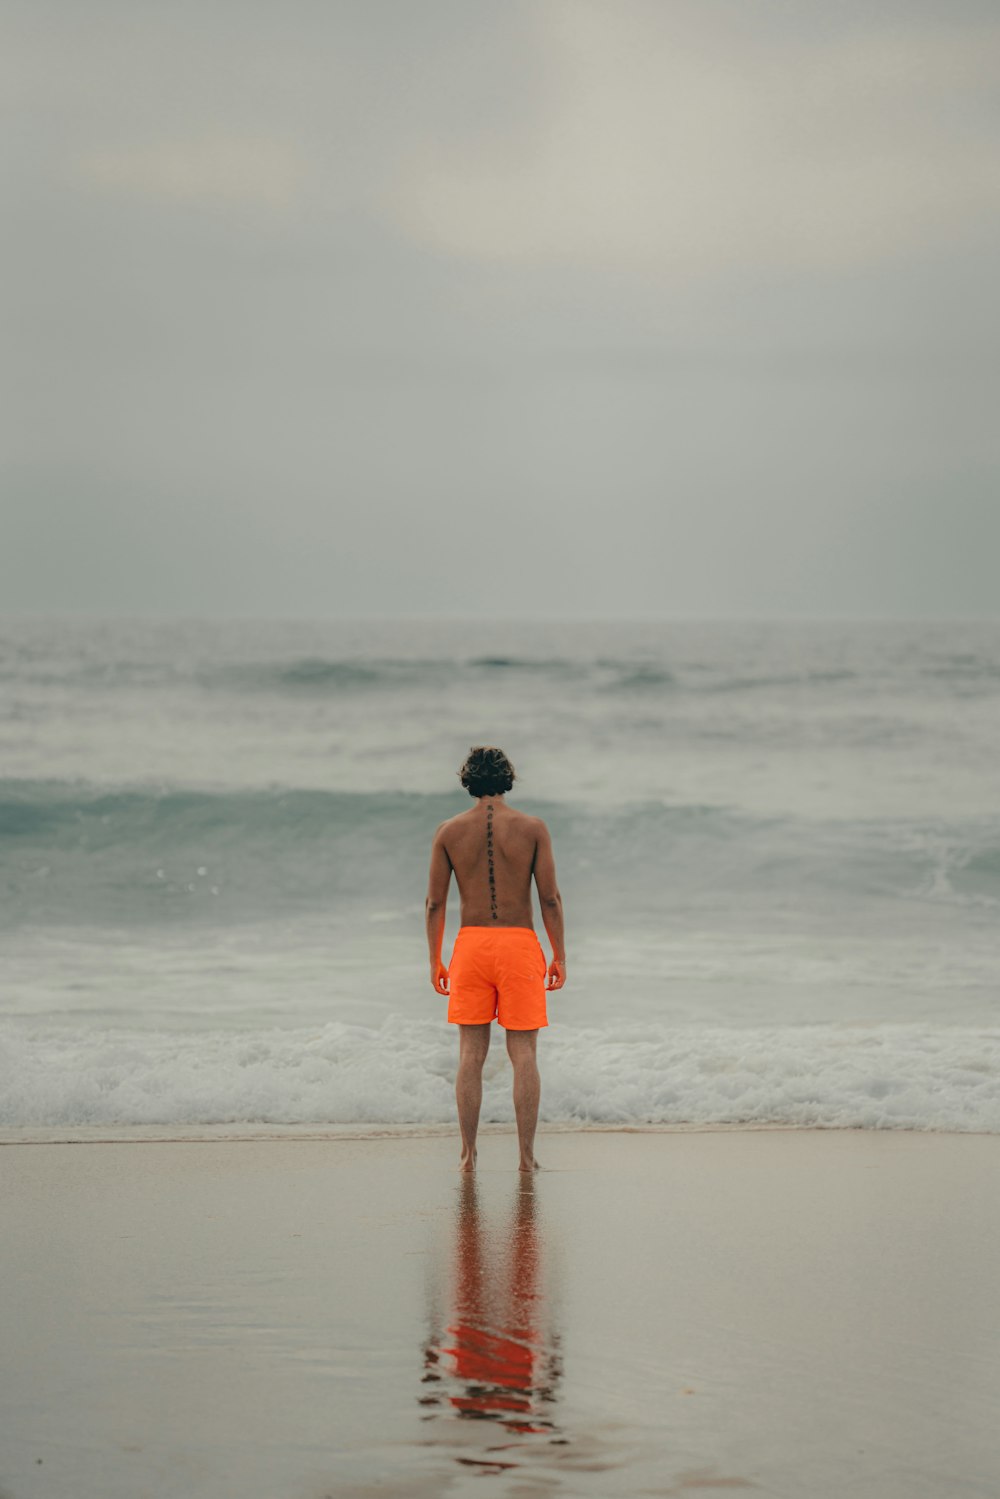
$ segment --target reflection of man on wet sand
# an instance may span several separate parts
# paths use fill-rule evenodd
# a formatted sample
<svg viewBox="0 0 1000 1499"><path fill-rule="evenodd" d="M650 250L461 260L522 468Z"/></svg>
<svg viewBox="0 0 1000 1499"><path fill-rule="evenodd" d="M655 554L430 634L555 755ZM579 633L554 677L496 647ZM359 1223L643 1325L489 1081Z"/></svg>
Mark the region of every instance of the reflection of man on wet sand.
<svg viewBox="0 0 1000 1499"><path fill-rule="evenodd" d="M449 1413L461 1418L495 1422L511 1433L559 1440L551 1413L561 1372L557 1335L549 1328L541 1260L542 1248L533 1178L523 1179L504 1232L487 1232L474 1174L463 1177L456 1209L449 1316L441 1333L434 1329L424 1351L424 1393L419 1397L428 1419ZM517 1466L513 1445L488 1449L481 1458L464 1453L456 1460L489 1472Z"/></svg>
<svg viewBox="0 0 1000 1499"><path fill-rule="evenodd" d="M522 1171L535 1170L534 1141L541 1092L535 1051L539 1029L547 1024L546 991L562 989L566 975L562 902L557 884L551 838L545 822L508 806L503 799L516 775L504 752L494 746L473 747L459 775L476 806L440 824L433 838L426 909L431 981L437 993L449 996L448 1021L460 1027L460 1055L455 1091L462 1142L461 1170L472 1170L476 1162L476 1142L482 1094L482 1074L494 1018L505 1028L507 1048L513 1067L513 1095ZM460 889L461 921L449 969L441 960L449 882L453 871ZM554 956L548 965L533 926L531 884L533 878Z"/></svg>

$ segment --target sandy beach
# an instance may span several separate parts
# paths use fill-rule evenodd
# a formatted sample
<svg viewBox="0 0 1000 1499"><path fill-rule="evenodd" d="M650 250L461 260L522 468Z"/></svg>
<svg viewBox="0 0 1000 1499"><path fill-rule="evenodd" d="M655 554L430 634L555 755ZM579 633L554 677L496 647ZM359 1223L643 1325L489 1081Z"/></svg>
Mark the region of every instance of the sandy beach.
<svg viewBox="0 0 1000 1499"><path fill-rule="evenodd" d="M995 1274L1000 1236L1000 1142L992 1136L909 1132L765 1130L541 1133L537 1176L521 1177L509 1129L485 1130L475 1178L460 1176L454 1135L170 1141L119 1131L117 1141L33 1142L9 1132L0 1151L4 1207L0 1491L5 1499L320 1499L327 1495L674 1495L735 1491L800 1499L994 1496L1000 1487L995 1415L1000 1401L1000 1301Z"/></svg>

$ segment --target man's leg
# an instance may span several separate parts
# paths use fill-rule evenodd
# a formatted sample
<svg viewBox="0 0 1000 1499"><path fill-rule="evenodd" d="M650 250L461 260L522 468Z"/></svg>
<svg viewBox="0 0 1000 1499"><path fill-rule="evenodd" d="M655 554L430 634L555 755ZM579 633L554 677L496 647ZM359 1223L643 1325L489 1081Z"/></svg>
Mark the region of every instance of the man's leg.
<svg viewBox="0 0 1000 1499"><path fill-rule="evenodd" d="M536 1059L537 1030L514 1030L508 1029L506 1033L507 1047L513 1068L513 1097L518 1133L520 1158L519 1170L533 1171L540 1166L534 1155L534 1142L540 1099L540 1079Z"/></svg>
<svg viewBox="0 0 1000 1499"><path fill-rule="evenodd" d="M459 1024L460 1052L456 1083L456 1097L462 1144L460 1170L471 1171L476 1165L476 1142L482 1095L482 1071L490 1043L491 1022L481 1024Z"/></svg>

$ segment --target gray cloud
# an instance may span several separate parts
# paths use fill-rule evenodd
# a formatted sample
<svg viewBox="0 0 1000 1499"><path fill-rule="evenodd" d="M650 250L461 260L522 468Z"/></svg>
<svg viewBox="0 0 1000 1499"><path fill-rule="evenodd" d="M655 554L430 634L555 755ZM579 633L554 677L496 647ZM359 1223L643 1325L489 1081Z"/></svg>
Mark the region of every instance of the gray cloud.
<svg viewBox="0 0 1000 1499"><path fill-rule="evenodd" d="M17 115L1 186L7 207L5 521L0 576L4 609L265 614L995 614L997 466L997 109L990 92L1000 33L986 6L862 6L604 3L307 5L9 5L3 68Z"/></svg>

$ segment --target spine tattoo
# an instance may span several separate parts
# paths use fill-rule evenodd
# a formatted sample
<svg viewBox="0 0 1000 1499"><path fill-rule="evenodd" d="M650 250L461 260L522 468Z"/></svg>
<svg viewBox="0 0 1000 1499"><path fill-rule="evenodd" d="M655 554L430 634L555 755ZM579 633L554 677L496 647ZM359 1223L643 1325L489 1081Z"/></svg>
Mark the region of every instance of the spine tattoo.
<svg viewBox="0 0 1000 1499"><path fill-rule="evenodd" d="M490 899L492 920L497 921L498 917L495 879L493 837L493 805L488 803L487 824L487 847L488 875L490 891Z"/></svg>

